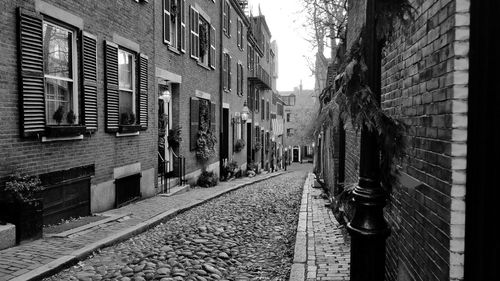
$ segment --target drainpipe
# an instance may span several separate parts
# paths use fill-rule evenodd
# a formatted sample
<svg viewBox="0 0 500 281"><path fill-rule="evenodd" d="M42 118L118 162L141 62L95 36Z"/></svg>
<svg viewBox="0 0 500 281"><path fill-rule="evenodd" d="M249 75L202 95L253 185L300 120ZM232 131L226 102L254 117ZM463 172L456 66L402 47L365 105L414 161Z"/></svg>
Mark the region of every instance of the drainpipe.
<svg viewBox="0 0 500 281"><path fill-rule="evenodd" d="M361 136L359 182L353 193L354 197L355 210L353 218L347 227L351 236L351 256L350 275L351 281L383 281L385 269L385 241L390 232L383 215L383 209L386 204L387 196L380 183L380 153L377 143L377 136L375 131L369 131L367 127L363 126ZM362 37L366 45L363 51L368 69L367 76L367 81L375 96L380 102L381 80L380 49L377 43L376 35L375 14L376 0L366 0L366 22Z"/></svg>
<svg viewBox="0 0 500 281"><path fill-rule="evenodd" d="M222 173L222 147L220 147L222 143L223 133L223 118L223 96L224 92L223 87L223 73L222 69L223 65L223 35L224 37L223 30L223 13L225 1L220 1L220 9L219 20L220 24L219 29L220 42L219 47L219 66L215 68L217 68L220 74L219 76L220 80L219 87L219 110L220 114L219 123L220 124L219 129L219 175L223 174Z"/></svg>

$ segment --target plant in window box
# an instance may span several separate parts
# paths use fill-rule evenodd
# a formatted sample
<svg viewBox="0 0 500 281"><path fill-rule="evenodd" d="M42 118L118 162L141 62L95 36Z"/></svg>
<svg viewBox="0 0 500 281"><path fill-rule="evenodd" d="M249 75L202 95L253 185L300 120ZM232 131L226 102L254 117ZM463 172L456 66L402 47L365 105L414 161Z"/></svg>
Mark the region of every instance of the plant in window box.
<svg viewBox="0 0 500 281"><path fill-rule="evenodd" d="M215 146L216 142L217 144L217 139L210 129L206 131L201 130L198 132L198 136L196 150L196 156L200 159L204 161L206 161L212 157L216 155Z"/></svg>
<svg viewBox="0 0 500 281"><path fill-rule="evenodd" d="M235 144L235 152L241 152L245 146L246 144L246 142L242 139L238 139Z"/></svg>
<svg viewBox="0 0 500 281"><path fill-rule="evenodd" d="M262 144L260 142L256 142L254 146L254 148L257 152L258 151L262 149Z"/></svg>
<svg viewBox="0 0 500 281"><path fill-rule="evenodd" d="M140 130L141 126L136 124L136 117L134 113L132 112L126 112L121 114L120 119L120 124L119 128L121 133L131 133L136 132Z"/></svg>
<svg viewBox="0 0 500 281"><path fill-rule="evenodd" d="M64 115L64 110L63 106L59 106L57 110L54 113L52 117L56 122L58 126L50 126L50 125L46 127L46 132L47 136L54 137L77 136L83 134L85 130L85 127L76 125L75 124L77 117L73 110L70 110L66 115L66 119L67 125L61 125Z"/></svg>
<svg viewBox="0 0 500 281"><path fill-rule="evenodd" d="M199 40L200 52L200 56L203 57L206 53L209 47L208 28L208 26L204 24L202 24L201 26L200 24L199 35Z"/></svg>
<svg viewBox="0 0 500 281"><path fill-rule="evenodd" d="M171 147L173 149L177 149L182 141L181 133L182 131L182 127L178 126L177 126L172 129L169 130L168 138L167 139L170 148Z"/></svg>
<svg viewBox="0 0 500 281"><path fill-rule="evenodd" d="M16 242L18 243L23 240L42 238L43 220L43 205L42 200L38 197L43 189L40 180L37 176L28 176L20 173L16 173L10 176L4 186L0 186L0 219L12 223L16 225Z"/></svg>

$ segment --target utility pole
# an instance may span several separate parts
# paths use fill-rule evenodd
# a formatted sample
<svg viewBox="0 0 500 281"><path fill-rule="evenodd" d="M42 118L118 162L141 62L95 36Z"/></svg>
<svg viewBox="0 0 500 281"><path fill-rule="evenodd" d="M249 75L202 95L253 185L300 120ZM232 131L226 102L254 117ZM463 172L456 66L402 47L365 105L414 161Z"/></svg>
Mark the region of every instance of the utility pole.
<svg viewBox="0 0 500 281"><path fill-rule="evenodd" d="M361 131L359 183L354 192L355 212L352 221L347 225L351 238L351 254L350 281L384 281L385 263L385 241L390 232L383 215L383 210L387 200L387 195L380 183L380 153L378 148L376 131L369 131L365 125ZM380 103L381 83L381 52L376 38L375 11L376 0L366 0L366 20L362 35L363 53L368 70L366 74L367 83Z"/></svg>

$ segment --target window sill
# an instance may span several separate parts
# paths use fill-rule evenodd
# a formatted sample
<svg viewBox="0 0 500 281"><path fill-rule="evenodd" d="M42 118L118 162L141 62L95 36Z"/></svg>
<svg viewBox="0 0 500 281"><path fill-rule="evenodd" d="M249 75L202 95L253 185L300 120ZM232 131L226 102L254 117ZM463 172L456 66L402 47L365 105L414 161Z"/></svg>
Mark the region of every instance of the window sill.
<svg viewBox="0 0 500 281"><path fill-rule="evenodd" d="M41 138L42 143L47 142L65 141L79 140L83 140L84 136L82 135L77 135L79 136L65 137L45 137L45 136Z"/></svg>
<svg viewBox="0 0 500 281"><path fill-rule="evenodd" d="M202 64L198 59L197 63L199 66L207 70L211 70L211 68L209 66Z"/></svg>
<svg viewBox="0 0 500 281"><path fill-rule="evenodd" d="M134 132L128 133L122 133L118 132L116 133L116 137L123 137L138 136L140 135L140 132L138 131Z"/></svg>
<svg viewBox="0 0 500 281"><path fill-rule="evenodd" d="M177 49L173 47L170 45L168 45L168 47L169 51L170 51L176 54L177 55L181 55L181 52Z"/></svg>
<svg viewBox="0 0 500 281"><path fill-rule="evenodd" d="M60 125L56 126L46 126L46 136L50 138L57 138L72 137L82 135L85 131L85 126L63 125Z"/></svg>

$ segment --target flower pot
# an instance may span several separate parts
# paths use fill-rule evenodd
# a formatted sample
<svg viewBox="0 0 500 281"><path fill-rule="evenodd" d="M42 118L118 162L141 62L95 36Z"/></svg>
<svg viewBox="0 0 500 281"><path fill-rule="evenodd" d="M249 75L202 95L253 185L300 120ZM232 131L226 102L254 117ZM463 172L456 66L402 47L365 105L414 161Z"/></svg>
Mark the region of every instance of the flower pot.
<svg viewBox="0 0 500 281"><path fill-rule="evenodd" d="M38 239L42 237L43 227L43 204L41 199L34 199L29 201L17 202L2 202L0 212L2 215L2 219L15 225L16 227L16 243L20 243L21 241Z"/></svg>

